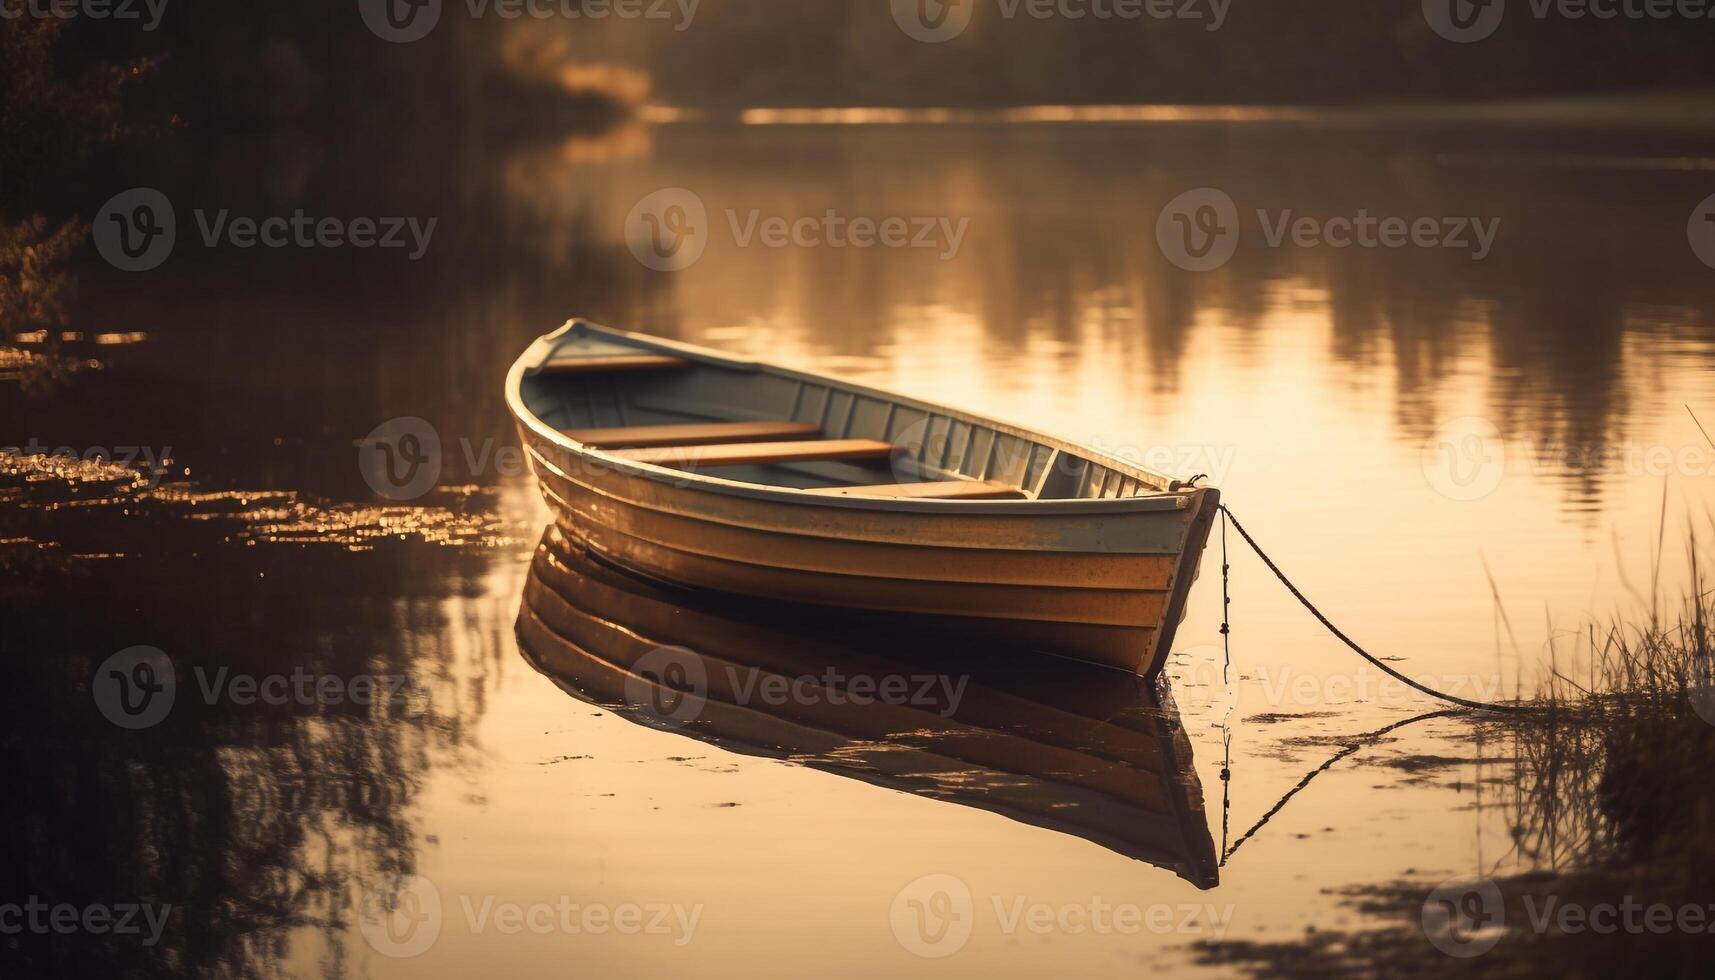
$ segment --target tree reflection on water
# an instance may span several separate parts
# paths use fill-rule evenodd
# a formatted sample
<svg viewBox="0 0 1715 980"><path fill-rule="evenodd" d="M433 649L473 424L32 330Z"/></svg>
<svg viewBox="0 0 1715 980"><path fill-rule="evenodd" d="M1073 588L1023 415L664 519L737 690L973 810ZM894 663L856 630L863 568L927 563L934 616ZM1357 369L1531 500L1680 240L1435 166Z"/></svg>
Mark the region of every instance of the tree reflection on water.
<svg viewBox="0 0 1715 980"><path fill-rule="evenodd" d="M468 765L471 726L480 717L494 670L510 651L510 610L484 591L485 558L424 546L360 553L333 548L288 556L295 546L249 549L171 565L139 558L49 562L33 545L0 548L7 586L0 654L12 665L10 717L0 773L6 834L0 846L9 900L36 897L49 904L147 903L173 906L161 943L147 947L139 936L23 934L6 938L7 960L32 975L278 975L305 969L334 977L348 973L345 952L355 894L417 866L412 804L433 768ZM166 721L133 733L107 723L91 697L91 676L107 655L141 641L171 652L177 672L176 700ZM393 704L248 703L224 693L209 704L204 690L236 675L290 675L297 668L316 678L399 677L411 687Z"/></svg>

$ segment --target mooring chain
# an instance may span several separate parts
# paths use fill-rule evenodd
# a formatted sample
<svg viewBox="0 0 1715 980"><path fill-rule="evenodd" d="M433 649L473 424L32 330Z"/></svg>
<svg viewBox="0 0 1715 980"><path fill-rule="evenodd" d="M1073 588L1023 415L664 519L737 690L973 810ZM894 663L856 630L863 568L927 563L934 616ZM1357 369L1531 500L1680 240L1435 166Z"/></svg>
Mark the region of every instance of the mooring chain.
<svg viewBox="0 0 1715 980"><path fill-rule="evenodd" d="M1224 658L1223 671L1224 696L1228 699L1226 713L1222 721L1222 728L1224 752L1220 778L1223 784L1222 805L1222 865L1225 861L1229 835L1231 768L1231 713L1235 704L1230 676L1231 657L1230 640L1230 564L1227 543L1227 528L1228 516L1223 505L1221 538L1222 560L1222 617L1220 632L1222 637Z"/></svg>

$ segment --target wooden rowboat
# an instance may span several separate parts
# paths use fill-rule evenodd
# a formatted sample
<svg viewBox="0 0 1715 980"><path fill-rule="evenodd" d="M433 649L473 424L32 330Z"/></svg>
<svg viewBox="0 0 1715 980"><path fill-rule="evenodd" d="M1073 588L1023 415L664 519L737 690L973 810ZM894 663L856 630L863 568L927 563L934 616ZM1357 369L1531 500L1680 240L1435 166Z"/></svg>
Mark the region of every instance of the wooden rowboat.
<svg viewBox="0 0 1715 980"><path fill-rule="evenodd" d="M506 396L535 474L560 526L584 547L650 576L690 587L914 618L970 636L1000 636L1054 653L1154 675L1166 659L1219 502L1217 490L1191 486L1100 452L1014 425L837 380L575 320L534 343L511 368Z"/></svg>
<svg viewBox="0 0 1715 980"><path fill-rule="evenodd" d="M1111 670L1069 662L1045 678L1040 659L1011 649L939 643L919 631L830 624L832 613L656 584L596 561L550 528L535 555L516 627L521 649L530 662L568 693L636 721L745 754L777 758L886 788L993 812L1026 824L1073 835L1165 869L1206 890L1218 882L1218 863L1188 740L1176 714L1147 680L1116 677Z"/></svg>

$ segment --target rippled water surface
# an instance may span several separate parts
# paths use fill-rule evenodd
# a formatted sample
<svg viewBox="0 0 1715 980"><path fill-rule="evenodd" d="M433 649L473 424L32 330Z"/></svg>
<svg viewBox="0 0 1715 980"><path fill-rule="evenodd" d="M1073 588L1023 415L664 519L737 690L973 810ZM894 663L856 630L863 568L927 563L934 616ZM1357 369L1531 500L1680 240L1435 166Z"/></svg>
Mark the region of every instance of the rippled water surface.
<svg viewBox="0 0 1715 980"><path fill-rule="evenodd" d="M30 336L0 353L0 446L0 554L5 650L27 707L6 762L28 799L8 820L29 878L68 896L146 895L177 908L158 947L84 944L57 965L394 976L691 971L707 976L1233 971L1198 944L1292 940L1309 930L1362 928L1346 889L1555 864L1554 851L1514 846L1506 766L1466 718L1432 717L1355 741L1441 707L1366 668L1310 619L1231 533L1231 662L1224 668L1218 554L1205 563L1160 699L1118 677L1095 685L971 677L1018 721L945 767L953 719L840 714L868 737L823 745L815 719L686 731L636 724L588 664L515 635L527 589L541 587L546 513L516 455L499 389L505 368L529 340L573 315L783 362L1031 423L1184 476L1203 472L1284 569L1345 630L1410 674L1482 698L1530 692L1551 665L1576 676L1578 631L1687 586L1686 527L1709 536L1715 451L1696 423L1715 424L1715 276L1687 246L1687 218L1710 190L1715 146L1698 135L1500 127L1469 130L1287 124L652 127L560 143L472 151L455 165L383 146L336 154L272 143L139 162L138 176L189 207L437 215L429 255L210 249L188 236L166 267L144 276L81 268L74 336ZM981 651L862 637L716 604L687 638L654 601L592 590L561 580L605 635L702 641L736 659L789 648L797 658L980 659ZM1271 247L1256 213L1500 221L1492 249ZM956 248L773 247L740 239L750 219L821 217L943 219L964 228ZM111 654L141 644L165 650L179 677L173 713L148 731L118 730L93 706L89 680ZM1165 203L1200 186L1231 195L1244 228L1234 259L1213 272L1184 273L1162 257L1155 229ZM443 445L439 485L422 499L385 501L364 482L354 445L389 418L430 422ZM440 936L420 958L392 958L358 927L361 896L402 872L432 881L444 907ZM693 193L708 216L701 259L675 273L637 262L623 231L634 204L664 187ZM244 703L203 692L220 669L234 675L396 676L406 688L390 705ZM483 918L485 905L665 908L661 930L508 931ZM1153 801L1097 833L1079 824L1091 788ZM47 460L60 447L150 447L152 468ZM1168 747L1114 770L1109 742L1139 730ZM1031 741L1074 725L1079 759L1034 756ZM1103 905L1170 910L1156 925L1119 926ZM1173 839L1174 860L1139 854L1142 825ZM1206 848L1220 867L1201 881L1192 852Z"/></svg>

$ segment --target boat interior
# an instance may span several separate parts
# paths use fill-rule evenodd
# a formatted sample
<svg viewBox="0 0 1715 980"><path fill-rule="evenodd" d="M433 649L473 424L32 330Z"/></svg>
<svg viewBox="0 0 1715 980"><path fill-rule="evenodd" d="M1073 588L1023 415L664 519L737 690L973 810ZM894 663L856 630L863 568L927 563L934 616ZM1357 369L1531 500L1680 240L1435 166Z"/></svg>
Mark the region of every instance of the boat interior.
<svg viewBox="0 0 1715 980"><path fill-rule="evenodd" d="M544 423L580 444L624 458L738 482L803 490L813 494L940 500L1048 500L1107 499L1158 494L1179 489L1164 477L1121 464L1113 465L1008 426L816 377L757 366L749 362L685 356L646 349L601 334L571 333L520 385L523 405Z"/></svg>

